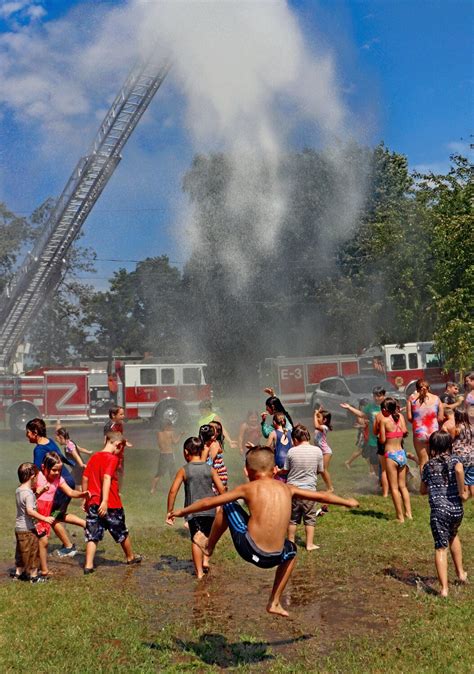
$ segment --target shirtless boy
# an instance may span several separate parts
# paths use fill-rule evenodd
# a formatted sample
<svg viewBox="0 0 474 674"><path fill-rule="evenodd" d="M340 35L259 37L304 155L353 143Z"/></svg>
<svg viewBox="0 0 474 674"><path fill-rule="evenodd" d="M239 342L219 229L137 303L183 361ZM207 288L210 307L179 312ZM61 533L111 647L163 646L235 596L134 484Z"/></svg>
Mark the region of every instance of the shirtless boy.
<svg viewBox="0 0 474 674"><path fill-rule="evenodd" d="M294 568L297 546L286 538L290 519L293 496L329 504L356 507L360 504L354 499L344 499L332 493L309 491L275 480L276 470L273 451L265 447L254 447L247 452L245 472L250 481L222 495L202 499L185 508L173 511L167 515L170 519L223 505L218 511L208 539L202 532L197 532L193 540L196 544L200 545L206 555L211 556L218 541L229 526L235 548L243 559L261 568L277 567L272 591L266 608L269 613L284 616L289 615L280 602L281 596ZM250 511L250 517L236 501L243 498Z"/></svg>
<svg viewBox="0 0 474 674"><path fill-rule="evenodd" d="M150 493L155 494L160 477L164 476L167 472L170 479L174 478L176 471L174 452L175 447L185 433L176 433L171 422L172 421L165 421L162 428L157 433L157 442L159 450L159 458L157 471L152 481Z"/></svg>

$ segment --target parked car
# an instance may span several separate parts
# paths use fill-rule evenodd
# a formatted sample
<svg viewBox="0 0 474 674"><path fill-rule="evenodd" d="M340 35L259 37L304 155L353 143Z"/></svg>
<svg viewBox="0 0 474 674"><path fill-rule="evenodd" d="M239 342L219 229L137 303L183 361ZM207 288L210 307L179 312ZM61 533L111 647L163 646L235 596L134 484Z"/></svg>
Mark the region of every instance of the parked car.
<svg viewBox="0 0 474 674"><path fill-rule="evenodd" d="M406 405L406 398L404 393L399 391L389 382L381 377L368 375L356 375L344 377L340 376L326 378L320 381L312 396L312 410L320 406L329 411L335 419L349 419L353 422L353 415L345 409L340 407L340 403L346 403L358 408L362 400L365 403L372 400L372 391L375 386L382 386L386 391L387 395L399 400L402 408Z"/></svg>

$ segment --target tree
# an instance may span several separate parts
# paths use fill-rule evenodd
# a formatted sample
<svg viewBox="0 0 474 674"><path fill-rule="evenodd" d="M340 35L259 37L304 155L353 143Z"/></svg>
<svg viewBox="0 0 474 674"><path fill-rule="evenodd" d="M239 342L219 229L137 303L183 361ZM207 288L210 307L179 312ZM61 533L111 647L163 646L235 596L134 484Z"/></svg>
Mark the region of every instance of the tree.
<svg viewBox="0 0 474 674"><path fill-rule="evenodd" d="M473 210L474 200L473 168L464 157L453 155L451 168L447 175L436 175L432 173L418 176L417 200L425 210L430 224L430 246L433 262L433 269L429 279L429 284L435 313L434 332L436 346L446 359L446 367L462 371L472 367L474 360L474 218Z"/></svg>
<svg viewBox="0 0 474 674"><path fill-rule="evenodd" d="M33 231L31 226L27 219L16 216L5 204L0 202L0 292L12 275L19 255L26 245L31 239L33 235Z"/></svg>

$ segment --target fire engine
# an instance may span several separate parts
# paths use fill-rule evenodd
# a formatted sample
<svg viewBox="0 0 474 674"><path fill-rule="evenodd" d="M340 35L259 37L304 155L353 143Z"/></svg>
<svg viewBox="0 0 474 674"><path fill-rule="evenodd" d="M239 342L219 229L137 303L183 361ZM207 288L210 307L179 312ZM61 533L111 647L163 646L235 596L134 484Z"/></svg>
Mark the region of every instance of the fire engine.
<svg viewBox="0 0 474 674"><path fill-rule="evenodd" d="M453 373L447 373L444 369L443 357L435 352L433 341L406 343L402 345L390 344L379 347L372 347L364 351L359 358L361 371L366 371L372 368L380 372L389 381L399 389L404 389L408 396L413 392L416 380L420 378L426 379L430 384L433 391L440 391L449 377L453 378Z"/></svg>
<svg viewBox="0 0 474 674"><path fill-rule="evenodd" d="M321 380L333 376L346 376L360 374L378 374L408 395L412 393L417 379L426 378L434 390L440 390L448 377L443 370L442 357L434 351L434 342L414 342L401 345L391 344L367 349L360 355L355 354L345 355L297 357L279 357L266 359L260 367L261 386L272 386L285 405L292 406L307 405L311 403L313 392Z"/></svg>
<svg viewBox="0 0 474 674"><path fill-rule="evenodd" d="M181 422L188 414L197 413L200 400L211 398L211 390L205 379L206 366L202 363L124 363L116 361L113 373L86 368L41 368L20 376L6 375L0 377L0 421L7 422L13 431L24 431L26 422L33 417L41 417L48 421L59 419L64 422L103 420L107 418L109 408L117 404L124 407L128 419L144 419L160 423L167 420L174 424Z"/></svg>

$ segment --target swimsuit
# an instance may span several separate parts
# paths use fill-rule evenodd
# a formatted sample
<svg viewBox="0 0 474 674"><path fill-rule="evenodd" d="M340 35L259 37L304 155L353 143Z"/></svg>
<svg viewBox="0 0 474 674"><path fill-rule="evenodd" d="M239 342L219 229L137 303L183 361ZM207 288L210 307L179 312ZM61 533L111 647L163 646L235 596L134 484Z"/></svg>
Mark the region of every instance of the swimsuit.
<svg viewBox="0 0 474 674"><path fill-rule="evenodd" d="M403 448L402 449L387 451L385 453L385 458L388 458L392 460L401 468L407 465L407 459L406 454ZM404 431L400 428L399 424L395 422L396 424L395 430L386 432L386 439L404 438Z"/></svg>
<svg viewBox="0 0 474 674"><path fill-rule="evenodd" d="M321 430L315 432L315 445L319 447L324 455L332 455L333 452L329 445L327 441L327 434L329 430L328 426L323 425Z"/></svg>
<svg viewBox="0 0 474 674"><path fill-rule="evenodd" d="M270 552L264 551L259 548L248 533L248 524L249 516L245 510L235 501L223 505L222 508L227 521L234 545L239 555L245 560L261 568L271 568L280 565L296 556L297 549L295 544L287 539L285 541L283 547L280 551Z"/></svg>
<svg viewBox="0 0 474 674"><path fill-rule="evenodd" d="M438 417L439 405L439 398L435 397L435 402L431 405L427 405L426 403L420 404L419 397L411 398L412 414L413 419L412 423L414 438L423 441L428 441L431 434L439 429Z"/></svg>

